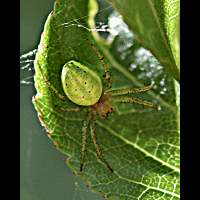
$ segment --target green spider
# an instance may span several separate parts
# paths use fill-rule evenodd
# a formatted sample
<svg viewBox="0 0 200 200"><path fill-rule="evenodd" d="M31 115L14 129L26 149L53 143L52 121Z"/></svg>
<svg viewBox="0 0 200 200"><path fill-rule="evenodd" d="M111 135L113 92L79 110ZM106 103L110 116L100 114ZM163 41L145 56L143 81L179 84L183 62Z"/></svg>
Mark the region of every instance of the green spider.
<svg viewBox="0 0 200 200"><path fill-rule="evenodd" d="M95 147L97 157L98 157L112 173L114 170L104 158L99 144L97 142L95 135L95 127L96 117L98 114L100 118L105 119L108 115L110 113L114 112L113 107L113 102L132 103L140 104L146 107L154 108L158 109L158 105L145 101L139 98L134 97L127 95L129 94L145 92L151 89L152 87L151 85L141 88L134 88L112 89L111 86L112 86L111 75L108 66L105 62L98 49L93 45L91 46L97 55L104 69L104 76L103 76L105 83L105 89L99 76L93 71L86 66L74 60L68 61L63 67L61 75L61 81L63 90L66 96L61 95L54 87L45 76L40 65L38 65L40 71L43 78L47 85L55 94L59 98L66 101L66 97L78 106L75 108L61 109L61 111L65 112L78 112L82 108L87 108L89 112L87 119L83 121L82 134L82 140L80 154L80 173L83 169L84 163L84 159L86 147L86 135L88 127L90 130L91 139Z"/></svg>

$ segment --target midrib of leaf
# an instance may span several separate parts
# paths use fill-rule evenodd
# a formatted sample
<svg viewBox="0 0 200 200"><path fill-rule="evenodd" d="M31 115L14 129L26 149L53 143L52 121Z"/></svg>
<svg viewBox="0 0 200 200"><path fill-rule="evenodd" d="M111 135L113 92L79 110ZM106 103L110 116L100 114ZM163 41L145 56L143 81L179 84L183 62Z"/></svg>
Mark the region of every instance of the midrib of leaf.
<svg viewBox="0 0 200 200"><path fill-rule="evenodd" d="M141 147L137 145L138 144L132 142L128 140L112 129L104 124L97 120L97 124L108 131L110 133L121 140L125 143L130 145L137 149L138 150L143 153L147 156L148 156L157 161L163 165L166 166L171 169L175 171L176 172L180 173L180 169L177 168L167 163L151 154Z"/></svg>

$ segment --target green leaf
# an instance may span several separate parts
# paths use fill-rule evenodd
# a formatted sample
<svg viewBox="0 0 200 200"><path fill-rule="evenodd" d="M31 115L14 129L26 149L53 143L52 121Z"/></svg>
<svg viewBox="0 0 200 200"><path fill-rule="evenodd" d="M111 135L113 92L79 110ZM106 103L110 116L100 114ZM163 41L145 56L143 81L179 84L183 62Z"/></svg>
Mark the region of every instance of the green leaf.
<svg viewBox="0 0 200 200"><path fill-rule="evenodd" d="M125 21L128 25L130 29L134 31L138 40L144 47L152 52L162 65L166 67L166 68L177 81L180 77L179 71L180 66L179 55L180 54L179 49L179 1L173 0L166 0L162 1L154 0L139 0L141 1L133 0L109 0L112 4L122 15Z"/></svg>
<svg viewBox="0 0 200 200"><path fill-rule="evenodd" d="M164 2L165 20L165 26L167 35L173 55L175 59L176 63L176 65L180 72L180 39L179 22L180 22L179 18L180 8L180 4L179 0L165 0Z"/></svg>
<svg viewBox="0 0 200 200"><path fill-rule="evenodd" d="M139 62L141 48L136 48L131 52L137 52L134 59L137 65L141 65L139 71L131 71L121 60L116 58L120 52L116 50L120 43L115 40L110 50L104 46L102 49L107 62L111 66L111 70L113 82L113 88L129 86L135 86L142 85L153 79L156 86L153 91L143 95L144 99L151 101L157 101L162 108L159 110L145 109L138 105L122 104L114 104L115 112L112 113L104 120L97 117L95 132L98 142L102 148L104 156L114 170L113 174L108 170L102 162L98 160L88 132L86 158L83 172L79 173L80 160L81 135L83 122L87 117L87 109L77 112L61 112L56 107L69 108L73 108L77 106L68 100L62 101L50 90L43 76L47 78L51 84L60 94L64 95L60 77L62 68L65 63L72 59L78 61L94 70L103 80L103 68L99 60L90 43L92 43L98 47L88 29L88 18L89 14L88 5L88 0L60 0L55 2L54 10L49 16L45 24L36 56L35 65L35 85L37 93L33 100L34 105L37 111L41 124L45 127L48 136L52 141L58 150L67 156L67 165L72 169L74 173L82 178L93 191L97 192L107 199L118 199L122 200L143 199L179 199L179 124L178 109L176 103L176 97L175 82L152 56L148 56L147 60ZM43 74L42 76L39 66L42 68ZM148 79L148 71L152 76ZM164 87L162 82L164 79Z"/></svg>

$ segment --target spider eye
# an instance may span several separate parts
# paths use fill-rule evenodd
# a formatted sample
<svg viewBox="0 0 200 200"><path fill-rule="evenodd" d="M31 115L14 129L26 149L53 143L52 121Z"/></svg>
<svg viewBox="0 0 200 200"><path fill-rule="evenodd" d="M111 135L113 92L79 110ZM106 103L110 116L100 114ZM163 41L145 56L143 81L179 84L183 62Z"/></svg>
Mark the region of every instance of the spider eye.
<svg viewBox="0 0 200 200"><path fill-rule="evenodd" d="M102 84L101 80L97 74L86 66L81 64L81 63L74 61L70 61L64 65L62 71L61 78L63 89L66 95L73 103L84 106L88 106L93 105L98 102L102 94Z"/></svg>

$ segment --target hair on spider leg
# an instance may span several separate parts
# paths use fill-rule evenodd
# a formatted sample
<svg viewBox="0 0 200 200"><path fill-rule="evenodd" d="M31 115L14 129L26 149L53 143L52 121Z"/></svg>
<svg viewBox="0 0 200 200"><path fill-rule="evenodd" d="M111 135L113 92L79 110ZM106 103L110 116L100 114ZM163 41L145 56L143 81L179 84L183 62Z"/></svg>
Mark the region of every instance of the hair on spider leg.
<svg viewBox="0 0 200 200"><path fill-rule="evenodd" d="M110 89L106 91L107 93L112 95L113 96L128 95L126 94L141 93L146 92L152 89L152 85L148 85L140 88L136 88L130 87L124 88Z"/></svg>
<svg viewBox="0 0 200 200"><path fill-rule="evenodd" d="M37 65L41 74L43 78L43 79L47 85L50 90L50 92L53 92L58 98L62 100L66 100L66 97L65 96L60 94L56 88L52 85L51 84L50 82L44 74L42 70L41 66L38 62L37 64L39 65Z"/></svg>
<svg viewBox="0 0 200 200"><path fill-rule="evenodd" d="M51 85L51 84L44 74L43 75L42 69L39 63L38 62L39 69L45 82L49 88L51 93L54 93L60 100L64 101L66 100L66 96L61 95L53 85ZM71 108L67 108L59 107L58 105L54 105L54 109L59 112L77 112L81 110L81 107L79 106Z"/></svg>
<svg viewBox="0 0 200 200"><path fill-rule="evenodd" d="M86 149L87 129L90 133L91 140L95 148L96 154L98 159L112 172L114 171L107 161L104 159L102 151L100 145L99 145L95 136L95 130L96 114L91 108L88 112L88 116L86 120L84 120L82 130L82 139L81 148L80 153L81 151L80 160L80 172L84 171L83 170L84 165L84 161Z"/></svg>
<svg viewBox="0 0 200 200"><path fill-rule="evenodd" d="M103 156L103 154L100 146L97 141L95 134L95 122L94 122L90 124L90 131L91 139L94 145L96 152L97 157L102 161L111 172L115 172L114 171L112 168Z"/></svg>
<svg viewBox="0 0 200 200"><path fill-rule="evenodd" d="M88 38L86 38L86 42L87 40L88 42L98 58L104 70L104 74L106 74L102 77L105 78L105 87L107 88L111 88L112 83L112 79L108 64L105 62L105 58L97 47L91 42L90 42Z"/></svg>
<svg viewBox="0 0 200 200"><path fill-rule="evenodd" d="M104 59L104 56L103 55L102 57L98 59L102 60Z"/></svg>
<svg viewBox="0 0 200 200"><path fill-rule="evenodd" d="M158 109L159 105L149 102L137 97L134 97L119 95L117 96L112 96L113 101L121 103L133 103L137 104L142 105L146 108L151 108Z"/></svg>
<svg viewBox="0 0 200 200"><path fill-rule="evenodd" d="M82 139L80 153L80 172L84 171L83 170L84 162L86 147L86 143L87 135L86 136L87 132L88 126L90 122L90 116L89 113L87 119L83 121L82 132Z"/></svg>
<svg viewBox="0 0 200 200"><path fill-rule="evenodd" d="M81 107L68 108L64 108L57 105L54 106L55 111L62 112L77 112L81 110Z"/></svg>

